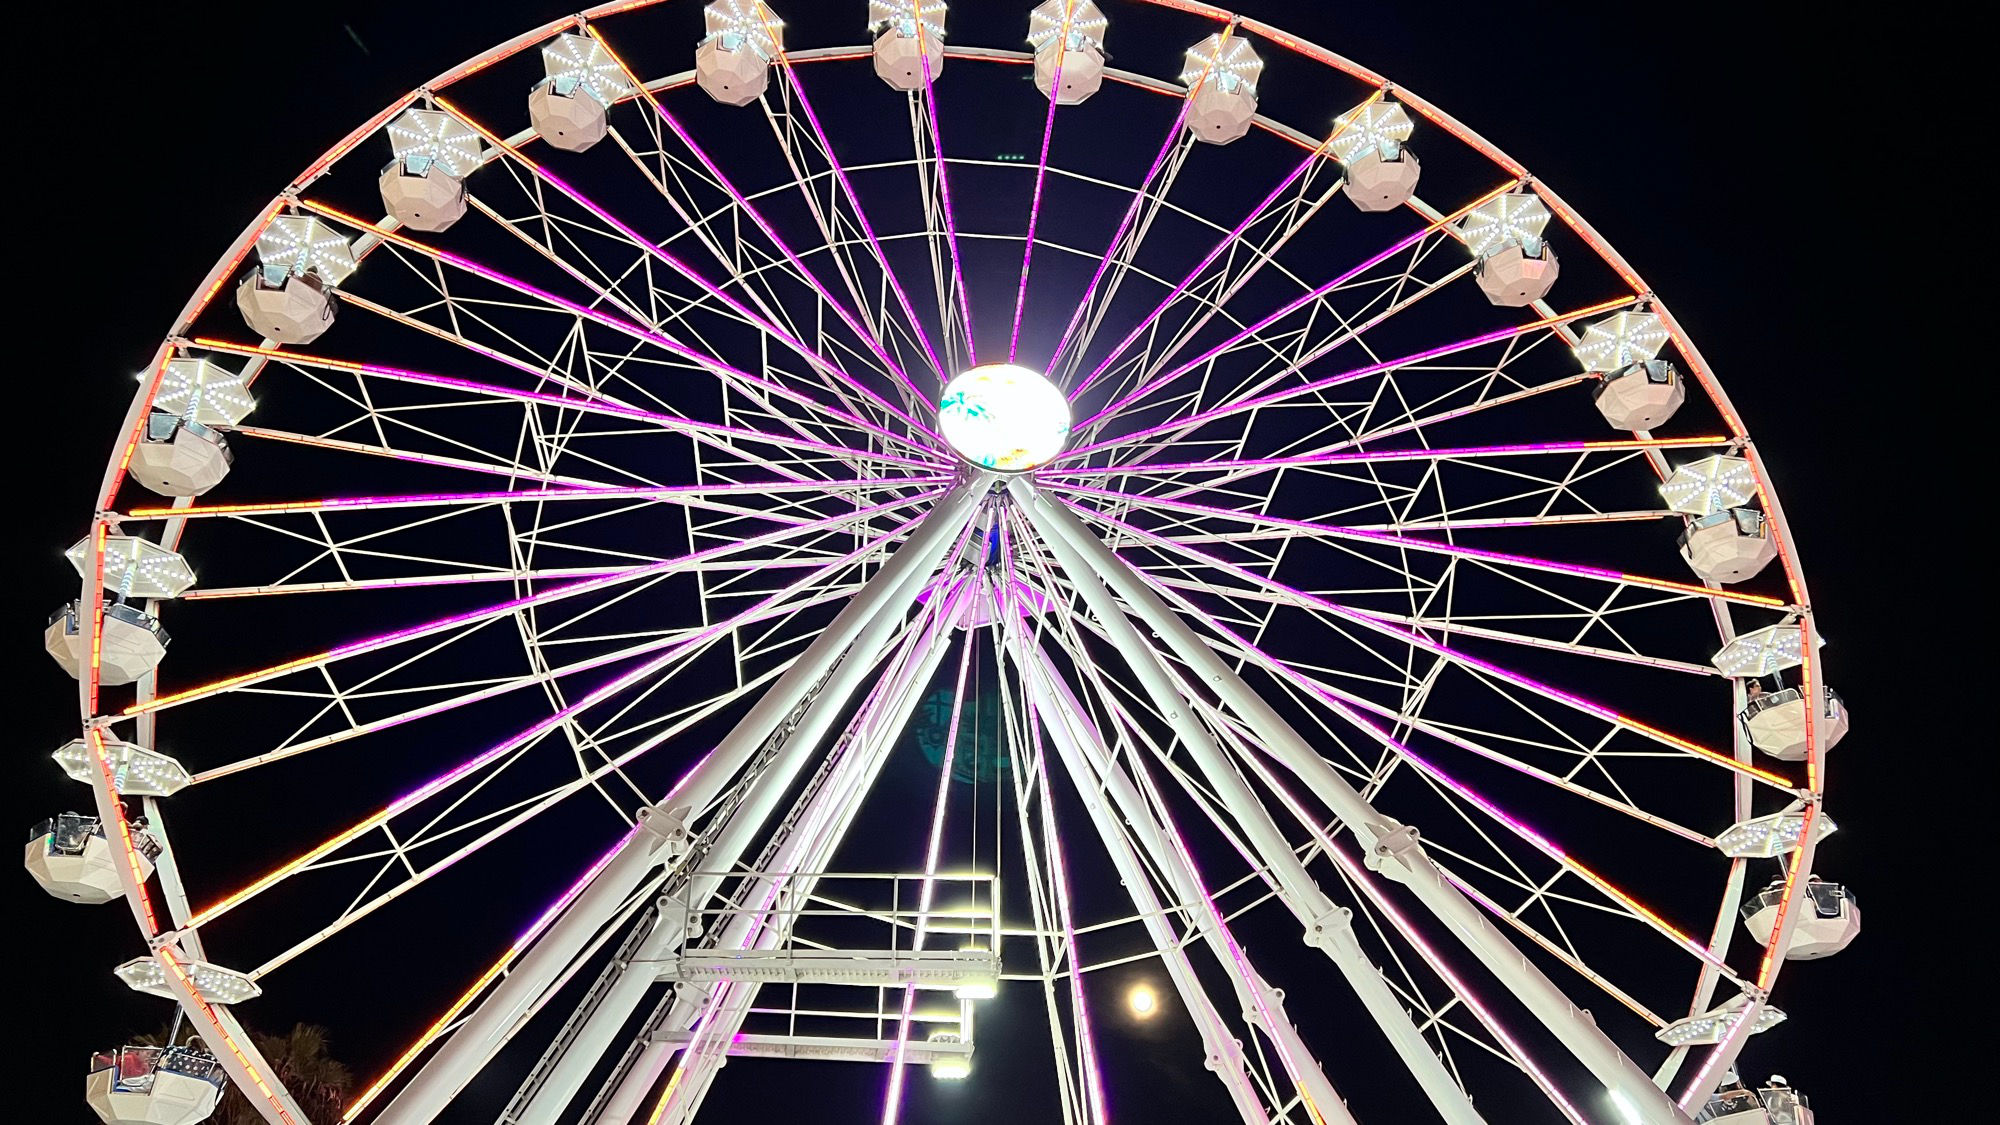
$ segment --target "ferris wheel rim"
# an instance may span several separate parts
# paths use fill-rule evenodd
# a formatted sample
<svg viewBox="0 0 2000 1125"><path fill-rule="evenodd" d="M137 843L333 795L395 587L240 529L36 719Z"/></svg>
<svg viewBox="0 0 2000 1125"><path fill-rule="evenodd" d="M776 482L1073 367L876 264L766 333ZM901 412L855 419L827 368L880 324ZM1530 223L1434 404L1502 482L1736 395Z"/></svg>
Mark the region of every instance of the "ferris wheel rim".
<svg viewBox="0 0 2000 1125"><path fill-rule="evenodd" d="M157 373L177 345L182 331L221 289L222 282L239 267L268 220L354 146L373 135L386 120L427 93L437 91L507 55L528 48L579 23L644 5L606 4L578 16L552 22L489 50L396 101L314 163L268 206L227 252L195 293L176 322L179 328L164 341L150 368ZM1752 464L1765 510L1777 526L1776 542L1804 631L1812 628L1811 604L1778 498L1768 484L1768 473L1754 443L1750 443L1738 417L1717 380L1663 302L1650 292L1614 249L1541 182L1521 174L1523 182L1543 198L1573 232L1625 279L1661 318L1679 350L1741 445L1739 455ZM1142 0L1146 3L1192 12L1235 25L1265 40L1363 79L1387 85L1379 76L1309 43L1272 28L1205 5L1171 0ZM129 440L115 452L107 469L99 511L109 510L109 497L142 420L158 387L157 377L136 394L125 428ZM1397 96L1501 165L1521 171L1510 159L1458 122L1397 87ZM951 58L1024 60L1033 57L1027 52L948 47L945 54ZM823 53L810 51L788 52L785 59L803 62L855 58L866 54L866 49L828 48ZM1817 797L1823 788L1822 770L1816 749L1808 767L1811 815L1817 814ZM90 724L99 718L87 699L97 675L97 662L93 659L84 680L85 701L83 719ZM692 72L648 83L647 90L672 89L691 80ZM1816 664L1807 645L1805 689L1809 698L1816 691ZM1815 835L1807 831L1799 855L1799 869L1809 867ZM86 596L102 600L101 588L86 580ZM1769 962L1765 985L1775 979L1778 958ZM1787 901L1796 901L1802 882L1795 879ZM109 778L93 782L93 788L110 789ZM1751 1014L1764 998L1753 996ZM99 793L100 804L112 798L108 792ZM1151 88L1156 80L1131 84ZM105 532L101 524L94 530L97 537ZM201 1004L198 996L189 995L195 1005ZM1746 1017L1738 1026L1747 1026L1751 1021Z"/></svg>

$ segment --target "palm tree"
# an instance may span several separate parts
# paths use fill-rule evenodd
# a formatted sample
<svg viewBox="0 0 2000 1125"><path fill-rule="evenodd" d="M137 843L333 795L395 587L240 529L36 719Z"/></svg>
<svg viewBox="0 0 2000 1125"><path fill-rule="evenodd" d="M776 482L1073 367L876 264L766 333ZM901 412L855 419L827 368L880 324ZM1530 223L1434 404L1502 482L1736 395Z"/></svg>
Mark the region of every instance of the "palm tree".
<svg viewBox="0 0 2000 1125"><path fill-rule="evenodd" d="M331 1125L339 1120L354 1082L348 1067L328 1054L325 1028L296 1023L289 1033L278 1037L251 1030L249 1035L279 1081L286 1086L309 1121L317 1125ZM255 1107L234 1085L228 1086L212 1120L217 1125L262 1125L263 1119ZM169 1032L137 1037L136 1042L143 1045L158 1045L170 1042Z"/></svg>

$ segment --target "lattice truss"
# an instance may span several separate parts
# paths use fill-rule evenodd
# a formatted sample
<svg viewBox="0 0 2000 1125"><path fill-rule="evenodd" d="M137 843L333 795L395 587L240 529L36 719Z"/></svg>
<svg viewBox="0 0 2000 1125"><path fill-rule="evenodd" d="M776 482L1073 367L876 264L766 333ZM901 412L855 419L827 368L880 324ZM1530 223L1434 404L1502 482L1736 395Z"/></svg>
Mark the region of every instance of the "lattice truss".
<svg viewBox="0 0 2000 1125"><path fill-rule="evenodd" d="M943 1070L971 1056L982 977L1043 994L1063 1120L1103 1121L1104 981L1134 963L1156 966L1207 1045L1230 1104L1248 1120L1305 1121L1368 1082L1297 1039L1343 1019L1380 1021L1420 1095L1458 1122L1490 1087L1530 1091L1577 1120L1602 1119L1564 1032L1459 945L1422 897L1376 870L1377 826L1343 815L1339 789L1418 829L1440 879L1663 1083L1691 1056L1653 1033L1770 982L1772 959L1729 942L1747 863L1720 852L1723 829L1809 795L1818 779L1754 759L1732 717L1742 692L1709 658L1735 632L1798 620L1793 591L1773 580L1722 588L1686 576L1657 485L1676 463L1744 450L1732 414L1702 400L1655 433L1605 432L1573 348L1585 327L1652 299L1552 224L1566 273L1552 298L1516 309L1481 300L1459 221L1524 179L1440 180L1398 213L1362 216L1340 203L1339 129L1265 128L1226 150L1195 143L1178 118L1180 86L1137 76L1115 93L1152 132L1141 164L1100 153L1080 120L995 79L1037 124L1030 160L940 131L939 95L977 70L881 102L863 130L813 99L839 51L776 50L766 96L724 118L681 78L645 81L616 24L590 24L616 97L607 138L589 154L556 153L490 110L479 84L534 76L532 52L437 91L431 107L484 141L456 227L408 232L316 179L281 204L346 239L357 267L338 281L338 324L311 345L276 347L211 309L170 344L174 362L206 361L253 412L229 426L235 475L212 495L165 502L125 487L110 521L194 559L200 582L164 611L176 629L223 637L99 705L118 736L180 743L194 784L153 812L177 831L161 929L280 993L288 965L317 964L485 876L520 938L454 936L468 990L440 1017L386 1019L423 1032L353 1109L352 1120L452 1093L514 1030L483 1041L482 1007L588 902L598 913L525 1026L549 1044L502 1120L686 1120L731 1052L882 1062L895 1106L914 1067ZM1001 357L1050 372L1076 412L1068 451L1013 485L970 472L932 431L942 380ZM668 817L685 835L601 904L589 857L652 840ZM870 794L912 756L908 730L926 714L945 735L917 806ZM902 867L854 867L849 841L900 832ZM866 949L879 976L832 980L813 957ZM297 787L281 813L238 803L258 782ZM1301 996L1348 987L1324 1012L1284 1008L1280 980ZM1332 927L1304 964L1260 950ZM1273 746L1274 720L1309 744L1323 773ZM731 977L716 958L755 954L767 978ZM380 163L381 135L342 157ZM1230 694L1212 659L1269 711ZM1178 646L1144 602L1188 630ZM1079 878L1124 897L1078 899Z"/></svg>

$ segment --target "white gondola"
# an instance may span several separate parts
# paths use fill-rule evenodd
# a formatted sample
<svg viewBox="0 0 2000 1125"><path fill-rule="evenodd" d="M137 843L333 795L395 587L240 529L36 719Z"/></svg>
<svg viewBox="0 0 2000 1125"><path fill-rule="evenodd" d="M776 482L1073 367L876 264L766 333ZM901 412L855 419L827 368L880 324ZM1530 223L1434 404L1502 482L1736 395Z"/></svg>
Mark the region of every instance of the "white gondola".
<svg viewBox="0 0 2000 1125"><path fill-rule="evenodd" d="M300 345L314 341L330 327L334 318L334 310L325 281L314 275L268 275L262 271L252 271L238 286L236 297L239 309L248 326L263 338L285 344Z"/></svg>
<svg viewBox="0 0 2000 1125"><path fill-rule="evenodd" d="M1776 557L1777 549L1768 521L1760 511L1747 508L1730 508L1689 520L1678 540L1680 552L1694 572L1707 581L1724 584L1744 581L1756 575Z"/></svg>
<svg viewBox="0 0 2000 1125"><path fill-rule="evenodd" d="M553 148L580 153L598 143L608 132L608 108L593 96L587 87L572 81L548 79L532 88L529 99L529 112L532 125L537 134Z"/></svg>
<svg viewBox="0 0 2000 1125"><path fill-rule="evenodd" d="M1330 148L1344 166L1343 190L1355 207L1364 212L1383 212L1399 207L1412 197L1421 174L1421 164L1404 143L1413 132L1413 123L1402 105L1385 99L1366 103L1338 116Z"/></svg>
<svg viewBox="0 0 2000 1125"><path fill-rule="evenodd" d="M1687 389L1674 366L1657 355L1672 336L1656 313L1647 311L1621 311L1585 327L1577 344L1571 349L1586 370L1600 377L1592 392L1599 410L1614 428L1632 431L1650 431L1666 423L1685 401Z"/></svg>
<svg viewBox="0 0 2000 1125"><path fill-rule="evenodd" d="M95 904L110 902L124 894L118 865L124 861L107 838L99 818L68 812L35 826L26 848L25 865L28 872L43 889L55 897L76 902ZM131 832L138 857L140 879L150 878L160 846L151 836L136 826Z"/></svg>
<svg viewBox="0 0 2000 1125"><path fill-rule="evenodd" d="M155 668L163 657L170 637L158 619L127 604L106 604L99 644L100 661L99 682L105 685L130 684ZM82 629L80 603L72 602L55 612L45 632L45 650L71 676L80 678L89 658Z"/></svg>
<svg viewBox="0 0 2000 1125"><path fill-rule="evenodd" d="M759 0L719 0L703 9L706 33L696 49L695 64L696 85L724 105L741 106L757 100L768 87L771 62L782 50L783 23Z"/></svg>
<svg viewBox="0 0 2000 1125"><path fill-rule="evenodd" d="M1045 0L1030 12L1028 41L1034 50L1034 82L1040 91L1061 105L1076 105L1086 100L1101 87L1105 63L1102 38L1108 22L1092 0Z"/></svg>
<svg viewBox="0 0 2000 1125"><path fill-rule="evenodd" d="M1734 1080L1711 1096L1694 1118L1696 1125L1813 1125L1813 1113L1804 1094L1790 1087L1783 1077L1774 1075L1762 1090L1753 1090L1742 1082Z"/></svg>
<svg viewBox="0 0 2000 1125"><path fill-rule="evenodd" d="M1593 388L1594 401L1600 412L1613 428L1632 431L1652 431L1666 423L1686 401L1686 386L1678 370L1669 360L1650 360L1631 364L1606 374Z"/></svg>
<svg viewBox="0 0 2000 1125"><path fill-rule="evenodd" d="M1855 940L1861 927L1861 915L1854 894L1841 884L1820 881L1816 876L1809 876L1784 952L1785 958L1793 960L1821 959L1842 951ZM1746 929L1761 945L1768 946L1775 929L1785 884L1781 877L1742 905L1741 912Z"/></svg>
<svg viewBox="0 0 2000 1125"><path fill-rule="evenodd" d="M271 220L255 243L260 265L242 280L237 291L237 305L247 325L265 339L285 345L303 345L318 339L332 324L336 313L330 294L358 265L347 238L315 217L283 214Z"/></svg>
<svg viewBox="0 0 2000 1125"><path fill-rule="evenodd" d="M94 1055L87 1083L87 1102L106 1125L192 1125L208 1118L218 1105L226 1080L219 1062L199 1047L127 1047Z"/></svg>
<svg viewBox="0 0 2000 1125"><path fill-rule="evenodd" d="M1245 136L1257 114L1257 81L1264 64L1245 37L1217 33L1188 49L1179 82L1190 89L1184 125L1197 140L1224 145Z"/></svg>
<svg viewBox="0 0 2000 1125"><path fill-rule="evenodd" d="M946 4L942 0L869 0L869 29L875 36L872 50L875 73L893 88L905 92L922 91L928 82L935 81L944 67L944 24Z"/></svg>
<svg viewBox="0 0 2000 1125"><path fill-rule="evenodd" d="M575 152L587 150L608 135L608 107L634 90L620 66L593 37L565 33L541 48L546 77L530 89L529 104L530 121L537 134L554 148Z"/></svg>
<svg viewBox="0 0 2000 1125"><path fill-rule="evenodd" d="M171 498L200 496L219 484L228 472L234 459L222 434L204 424L171 414L155 412L149 416L144 433L135 447L128 471L134 480L151 491Z"/></svg>
<svg viewBox="0 0 2000 1125"><path fill-rule="evenodd" d="M1477 259L1474 275L1480 289L1492 303L1505 307L1527 306L1546 296L1559 274L1559 262L1542 235L1552 215L1533 192L1521 191L1501 195L1472 210L1459 226L1467 246Z"/></svg>
<svg viewBox="0 0 2000 1125"><path fill-rule="evenodd" d="M468 209L464 178L481 162L479 135L453 115L434 110L409 109L386 127L395 157L380 173L377 184L387 213L407 228L427 232L443 231L458 221Z"/></svg>
<svg viewBox="0 0 2000 1125"><path fill-rule="evenodd" d="M1792 687L1776 692L1760 691L1754 693L1739 716L1752 742L1760 750L1782 761L1803 761L1806 755L1807 733L1803 689ZM1814 727L1822 752L1832 749L1850 729L1850 715L1841 697L1829 687L1823 689L1824 705Z"/></svg>

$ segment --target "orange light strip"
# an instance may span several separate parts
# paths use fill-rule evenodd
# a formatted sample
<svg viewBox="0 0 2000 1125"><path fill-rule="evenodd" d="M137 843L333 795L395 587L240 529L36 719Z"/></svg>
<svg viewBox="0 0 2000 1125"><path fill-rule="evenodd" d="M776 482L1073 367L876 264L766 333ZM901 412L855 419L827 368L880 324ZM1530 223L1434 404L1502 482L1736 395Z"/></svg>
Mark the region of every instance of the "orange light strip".
<svg viewBox="0 0 2000 1125"><path fill-rule="evenodd" d="M1725 754L1635 719L1611 711L1607 716L1617 724L1668 744L1768 782L1790 791L1796 791L1796 785L1791 779L1753 764L1736 761L1733 755Z"/></svg>
<svg viewBox="0 0 2000 1125"><path fill-rule="evenodd" d="M400 1074L417 1055L442 1035L452 1020L469 1005L474 998L502 974L618 854L632 838L634 832L628 832L619 842L606 852L526 929L505 952L428 1027L369 1088L347 1107L341 1119L343 1123L352 1121Z"/></svg>
<svg viewBox="0 0 2000 1125"><path fill-rule="evenodd" d="M146 876L139 867L139 856L132 835L129 821L125 815L102 731L96 727L89 727L85 736L109 799L109 806L120 843L121 855L136 891L133 904L145 936L150 939L158 935L161 930L146 886Z"/></svg>
<svg viewBox="0 0 2000 1125"><path fill-rule="evenodd" d="M207 1020L213 1032L212 1038L224 1045L261 1095L276 1112L280 1121L297 1125L311 1125L293 1116L286 1107L285 1100L268 1082L230 1034L184 970L170 947L163 946L154 951L155 958L185 991L181 999L184 1008L191 1008ZM211 1035L204 1031L202 1038L210 1041Z"/></svg>
<svg viewBox="0 0 2000 1125"><path fill-rule="evenodd" d="M470 1004L473 999L506 970L525 948L518 942L499 958L432 1023L344 1112L341 1121L350 1122L368 1107L407 1067L417 1055L438 1039L452 1020Z"/></svg>

